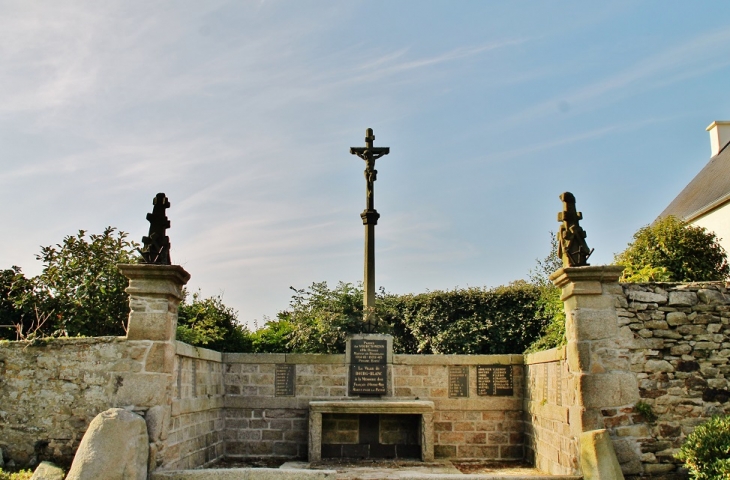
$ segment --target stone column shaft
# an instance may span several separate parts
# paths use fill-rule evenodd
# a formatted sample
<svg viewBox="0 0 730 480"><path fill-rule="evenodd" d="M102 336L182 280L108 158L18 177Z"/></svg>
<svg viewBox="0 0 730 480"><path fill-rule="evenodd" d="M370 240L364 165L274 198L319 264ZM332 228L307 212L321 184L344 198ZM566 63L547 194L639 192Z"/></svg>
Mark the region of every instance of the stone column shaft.
<svg viewBox="0 0 730 480"><path fill-rule="evenodd" d="M364 304L366 315L370 315L370 309L375 307L375 224L365 224L365 240L364 281Z"/></svg>

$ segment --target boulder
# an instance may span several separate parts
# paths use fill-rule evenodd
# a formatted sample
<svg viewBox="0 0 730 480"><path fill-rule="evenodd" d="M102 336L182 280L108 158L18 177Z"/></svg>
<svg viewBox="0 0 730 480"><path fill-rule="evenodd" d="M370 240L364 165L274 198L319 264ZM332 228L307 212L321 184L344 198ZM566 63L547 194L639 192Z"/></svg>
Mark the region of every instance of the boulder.
<svg viewBox="0 0 730 480"><path fill-rule="evenodd" d="M43 461L38 466L35 470L30 480L64 480L65 475L63 470L59 467L51 462Z"/></svg>
<svg viewBox="0 0 730 480"><path fill-rule="evenodd" d="M145 420L140 416L126 410L117 408L112 408L101 413L92 420L78 448L66 480L145 480L147 476L147 466L149 446L147 430Z"/></svg>

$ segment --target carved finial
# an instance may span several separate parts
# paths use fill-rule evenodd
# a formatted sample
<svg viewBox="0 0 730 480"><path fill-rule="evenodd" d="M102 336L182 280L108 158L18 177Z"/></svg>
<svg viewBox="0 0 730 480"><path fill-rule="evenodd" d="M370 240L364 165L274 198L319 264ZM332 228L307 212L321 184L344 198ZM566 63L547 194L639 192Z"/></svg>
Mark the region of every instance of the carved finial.
<svg viewBox="0 0 730 480"><path fill-rule="evenodd" d="M564 267L571 267L588 266L587 260L593 252L588 246L585 240L587 236L586 232L580 227L579 222L583 217L581 212L577 212L575 205L576 201L574 195L569 192L565 192L559 197L563 203L563 211L558 214L558 221L562 222L558 234L558 254L562 259Z"/></svg>
<svg viewBox="0 0 730 480"><path fill-rule="evenodd" d="M147 214L146 218L150 222L149 235L142 238L143 246L139 251L143 258L143 263L152 264L171 265L170 252L170 245L169 238L166 234L166 229L170 227L170 222L166 215L165 210L170 207L170 203L164 193L158 193L153 200L153 212Z"/></svg>

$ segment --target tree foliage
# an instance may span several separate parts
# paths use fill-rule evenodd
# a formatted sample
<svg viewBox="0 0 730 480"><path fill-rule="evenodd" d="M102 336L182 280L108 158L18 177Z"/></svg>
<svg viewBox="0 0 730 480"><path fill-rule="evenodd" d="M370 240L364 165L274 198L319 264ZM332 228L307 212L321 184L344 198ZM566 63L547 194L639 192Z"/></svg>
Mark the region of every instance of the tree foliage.
<svg viewBox="0 0 730 480"><path fill-rule="evenodd" d="M193 293L191 298L188 294L187 290L183 290L183 300L179 306L178 315L177 339L195 346L200 346L223 352L248 352L252 350L252 343L248 329L238 321L237 312L224 304L220 295L207 298L202 298L200 291Z"/></svg>
<svg viewBox="0 0 730 480"><path fill-rule="evenodd" d="M86 231L80 230L76 236L66 236L61 244L44 247L36 258L43 262L43 271L38 278L39 286L49 294L50 302L45 308L52 307L57 325L71 336L80 335L92 336L115 335L125 335L129 310L128 297L125 292L128 282L118 269L117 263L137 263L136 243L127 239L128 234L108 226L101 234L90 234L87 240Z"/></svg>
<svg viewBox="0 0 730 480"><path fill-rule="evenodd" d="M490 289L482 288L468 288L401 296L397 303L405 328L415 340L415 350L406 353L463 354L488 354L521 353L537 338L548 320L539 309L539 289L523 280L511 284Z"/></svg>
<svg viewBox="0 0 730 480"><path fill-rule="evenodd" d="M550 281L549 276L563 266L562 260L558 255L558 244L557 237L554 232L550 232L551 239L550 246L550 251L544 259L538 260L536 268L530 271L530 282L538 288L540 292L538 303L540 309L549 320L542 330L540 337L527 348L526 353L530 353L562 346L566 343L565 332L565 315L563 302L561 298L561 289L557 287Z"/></svg>
<svg viewBox="0 0 730 480"><path fill-rule="evenodd" d="M128 280L118 271L117 263L136 263L135 243L127 239L127 234L109 226L101 234L92 234L87 237L86 231L80 230L76 236L66 236L61 243L41 248L41 253L35 257L43 263L42 273L38 277L26 278L18 267L3 270L0 276L0 289L3 295L0 305L0 325L18 325L15 331L5 328L0 329L1 338L25 338L29 333L42 335L61 334L73 336L80 335L89 336L124 335L129 311L128 296L124 291Z"/></svg>
<svg viewBox="0 0 730 480"><path fill-rule="evenodd" d="M520 353L531 343L536 340L547 321L539 306L539 289L525 282L491 289L472 288L404 295L391 294L382 290L377 293L375 314L380 320L378 332L393 334L395 353L465 353L469 354ZM276 322L271 321L252 335L272 341L267 343L259 341L257 351L277 351L311 353L343 353L347 335L362 332L362 286L341 282L331 289L326 282L318 282L305 289L295 289L288 310L278 313Z"/></svg>
<svg viewBox="0 0 730 480"><path fill-rule="evenodd" d="M15 265L10 268L0 271L0 339L7 339L14 340L25 337L38 328L49 303L49 298L47 292L39 287L37 279L25 277L20 268ZM47 320L48 315L44 315Z"/></svg>
<svg viewBox="0 0 730 480"><path fill-rule="evenodd" d="M638 230L634 235L634 239L623 252L615 256L615 263L625 266L622 282L672 281L685 282L699 281L724 280L730 272L725 251L714 233L708 232L705 228L689 224L672 216L668 216Z"/></svg>
<svg viewBox="0 0 730 480"><path fill-rule="evenodd" d="M291 326L291 331L287 336L287 346L292 351L304 353L344 353L347 334L362 332L363 289L350 283L340 282L331 290L325 282L316 282L306 289L297 289L290 287L294 292L288 309L277 314L278 320Z"/></svg>

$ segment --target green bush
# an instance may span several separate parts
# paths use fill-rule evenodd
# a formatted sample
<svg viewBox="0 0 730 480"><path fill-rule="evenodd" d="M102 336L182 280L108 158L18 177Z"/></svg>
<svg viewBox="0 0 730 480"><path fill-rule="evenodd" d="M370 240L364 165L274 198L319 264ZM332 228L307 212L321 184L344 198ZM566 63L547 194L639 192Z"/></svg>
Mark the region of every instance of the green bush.
<svg viewBox="0 0 730 480"><path fill-rule="evenodd" d="M289 342L294 329L291 323L285 320L274 320L268 319L265 324L264 327L256 330L250 334L253 353L286 353L290 352Z"/></svg>
<svg viewBox="0 0 730 480"><path fill-rule="evenodd" d="M536 267L530 271L530 282L539 289L538 305L541 312L549 321L544 327L539 338L526 349L525 353L532 353L561 346L566 343L565 330L565 318L564 305L561 299L561 289L557 287L550 281L549 276L564 266L558 254L558 245L557 238L554 232L550 232L550 252L543 260L538 259Z"/></svg>
<svg viewBox="0 0 730 480"><path fill-rule="evenodd" d="M691 225L672 216L658 219L655 223L641 228L634 235L634 241L630 243L625 251L615 256L615 264L626 266L621 281L628 282L669 281L683 282L721 280L725 279L730 272L725 251L714 233L708 232L705 228Z"/></svg>
<svg viewBox="0 0 730 480"><path fill-rule="evenodd" d="M716 480L730 478L730 416L715 416L705 423L697 427L686 439L675 458L683 461L689 470L691 477L696 480Z"/></svg>
<svg viewBox="0 0 730 480"><path fill-rule="evenodd" d="M542 330L548 321L539 306L540 288L523 281L519 281L511 284L490 289L482 288L457 289L450 291L437 291L414 295L405 295L400 298L402 321L415 340L415 351L406 353L459 354L492 354L521 353L540 336Z"/></svg>
<svg viewBox="0 0 730 480"><path fill-rule="evenodd" d="M82 229L74 236L66 236L60 244L44 247L36 258L43 263L43 271L38 277L26 278L17 266L0 272L0 325L16 325L13 329L5 327L0 330L0 338L15 340L54 335L91 336L124 335L129 312L128 297L124 290L127 286L127 280L116 267L120 263L137 263L136 243L128 240L126 233L108 226L101 234L88 234Z"/></svg>
<svg viewBox="0 0 730 480"><path fill-rule="evenodd" d="M541 289L522 280L507 286L492 288L471 288L402 295L389 294L382 290L377 295L375 315L381 320L376 331L394 336L394 352L409 354L485 354L520 353L539 337L549 318L540 302ZM311 353L344 353L346 336L363 331L362 286L343 282L331 289L326 282L318 282L306 289L295 289L289 309L278 314L275 322L270 321L261 329L252 334L256 351L277 351Z"/></svg>
<svg viewBox="0 0 730 480"><path fill-rule="evenodd" d="M29 470L21 470L14 473L6 472L0 469L0 480L28 480L32 478L33 472Z"/></svg>
<svg viewBox="0 0 730 480"><path fill-rule="evenodd" d="M178 325L176 335L176 339L192 345L203 347L222 352L252 352L251 335L246 327L238 322L237 312L233 309L224 305L220 295L203 299L199 291L192 294L191 300L186 289L183 289L183 300L178 307Z"/></svg>

